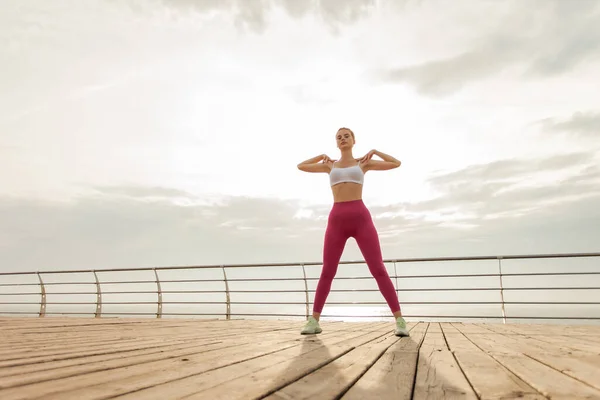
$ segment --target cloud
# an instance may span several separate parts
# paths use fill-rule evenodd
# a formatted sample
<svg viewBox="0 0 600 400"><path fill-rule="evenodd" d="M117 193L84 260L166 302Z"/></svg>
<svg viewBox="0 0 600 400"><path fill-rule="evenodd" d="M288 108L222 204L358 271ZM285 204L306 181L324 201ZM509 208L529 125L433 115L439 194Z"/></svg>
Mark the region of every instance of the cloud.
<svg viewBox="0 0 600 400"><path fill-rule="evenodd" d="M266 198L234 197L223 196L207 201L176 189L144 187L98 187L95 192L68 203L9 198L0 198L0 219L4 222L0 240L0 265L2 270L32 270L135 267L182 265L319 261L322 256L323 237L330 205L305 206L295 201ZM572 153L553 158L503 160L485 165L474 165L460 170L431 177L429 182L439 194L436 198L418 203L400 203L387 206L368 206L380 235L384 258L485 255L527 253L597 251L600 239L597 227L600 222L600 169L593 153ZM342 259L363 259L355 241L350 239ZM549 174L554 177L548 182L538 182L539 174Z"/></svg>
<svg viewBox="0 0 600 400"><path fill-rule="evenodd" d="M596 184L600 177L598 169L594 167L597 162L596 152L580 152L578 153L569 153L546 158L501 160L487 164L469 166L458 171L433 176L428 181L440 195L434 199L420 203L412 209L416 211L450 208L454 206L474 214L472 218L479 219L487 217L493 217L498 213L513 213L518 214L523 211L546 206L548 201L554 202L568 199L573 196L592 194L600 196L600 190ZM549 181L542 177L551 176Z"/></svg>
<svg viewBox="0 0 600 400"><path fill-rule="evenodd" d="M0 200L0 217L3 221L3 239L0 243L0 264L5 269L45 270L50 269L132 267L181 264L250 262L263 256L263 261L288 259L286 251L293 250L291 246L283 247L287 234L294 234L306 228L307 221L294 221L291 228L295 208L287 203L267 200L223 198L218 205L193 204L194 199L190 197L190 205L182 206L161 197L166 191L160 188L155 194L149 187L144 196L138 195L145 190L138 188L122 188L116 196L113 188L101 195L90 195L69 203L4 198ZM136 196L128 197L122 194L133 192ZM297 257L301 250L295 250Z"/></svg>
<svg viewBox="0 0 600 400"><path fill-rule="evenodd" d="M421 237L430 235L436 242L439 235L446 235L446 228L452 227L450 237L458 232L455 228L469 231L470 240L478 240L485 236L490 228L512 223L527 226L530 218L540 215L545 215L552 209L563 209L565 214L559 217L569 220L577 216L579 205L597 201L600 197L600 170L597 166L597 154L593 152L587 153L571 153L546 158L501 160L487 164L472 165L457 171L435 175L429 178L427 182L437 194L434 198L416 203L404 203L373 208L372 212L392 224L400 235L409 232L412 239L417 235ZM498 244L513 240L509 237L499 239Z"/></svg>
<svg viewBox="0 0 600 400"><path fill-rule="evenodd" d="M498 74L508 69L520 69L522 76L546 77L561 74L572 70L585 62L600 59L600 26L597 22L600 15L600 4L594 0L584 0L569 2L554 0L542 1L516 2L510 3L510 12L506 14L499 12L494 15L482 15L490 12L485 9L481 9L482 18L490 18L490 25L495 27L491 32L474 34L475 38L471 44L465 44L462 50L452 55L417 64L400 66L373 71L377 79L389 82L407 82L414 86L420 93L432 96L443 96L451 94L476 81Z"/></svg>
<svg viewBox="0 0 600 400"><path fill-rule="evenodd" d="M454 184L460 181L469 183L485 181L498 181L517 178L534 173L542 171L547 172L553 172L576 165L585 165L593 162L596 156L595 152L575 152L573 153L560 154L549 157L525 159L505 159L483 164L471 165L454 172L435 175L429 179L429 182L439 187Z"/></svg>
<svg viewBox="0 0 600 400"><path fill-rule="evenodd" d="M588 111L586 112L575 112L570 118L564 119L551 118L545 119L539 122L541 125L543 130L550 132L565 133L575 136L585 138L600 138L600 111Z"/></svg>
<svg viewBox="0 0 600 400"><path fill-rule="evenodd" d="M190 194L182 190L170 188L162 187L127 186L105 186L99 189L97 193L115 196L123 196L127 198L136 198L140 199L157 198L170 199L183 197L188 198Z"/></svg>
<svg viewBox="0 0 600 400"><path fill-rule="evenodd" d="M268 14L276 8L281 8L290 16L298 19L310 14L317 15L335 31L342 25L351 24L371 14L377 5L377 0L305 0L301 1L293 0L207 0L203 1L185 0L164 0L163 4L168 8L185 12L194 11L204 13L219 11L230 13L234 16L234 21L237 27L243 30L247 29L258 33L264 32L268 25Z"/></svg>

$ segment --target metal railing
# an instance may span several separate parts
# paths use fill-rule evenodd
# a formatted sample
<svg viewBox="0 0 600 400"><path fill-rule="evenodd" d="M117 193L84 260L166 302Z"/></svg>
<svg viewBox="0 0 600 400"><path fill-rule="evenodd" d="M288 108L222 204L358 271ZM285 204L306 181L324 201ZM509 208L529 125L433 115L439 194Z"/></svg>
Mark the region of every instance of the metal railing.
<svg viewBox="0 0 600 400"><path fill-rule="evenodd" d="M87 314L87 312L64 311L49 311L47 306L94 306L96 318L109 315L150 315L160 318L166 315L180 316L255 317L308 317L311 303L310 298L318 279L321 263L317 262L296 263L247 264L106 269L0 273L0 314L36 314L40 317L53 314ZM510 319L581 320L600 321L600 253L571 253L567 254L549 254L393 259L383 260L386 265L393 265L392 278L402 306L443 306L445 310L466 305L491 307L489 315L473 314L428 314L402 311L406 318L500 319L504 322ZM545 266L543 272L525 272L513 266L514 272L506 272L506 263L511 260L584 259L591 262L586 271L574 271L564 267L552 272ZM454 273L443 273L398 275L398 264L446 263L454 261L462 263L453 269ZM350 300L327 302L326 306L380 306L385 311L388 307L381 296L381 301L360 301L355 298L360 293L380 291L377 287L340 289L333 287L331 293L351 293ZM237 277L227 276L232 272L250 268L269 269L285 266L289 271L301 268L301 277L271 277L267 276ZM577 306L578 315L556 315L540 315L541 310L508 314L508 308L516 306L551 306L554 312L558 306L569 307ZM269 305L273 307L300 306L303 311L266 312L235 312L236 307ZM224 306L222 311L165 312L164 307L171 305L197 305ZM140 312L108 312L102 309L110 305L152 305L155 310ZM190 273L190 269L207 274L211 271L212 277L197 279L168 279L160 276L174 271ZM233 298L245 294L257 294L265 296L272 293L284 294L284 301L243 301ZM411 294L451 293L459 298L441 301L404 299ZM124 275L149 271L154 279L101 280L99 274ZM153 301L106 301L108 295L156 295ZM491 262L483 273L463 273L455 271L477 261ZM212 285L221 287L202 290L165 290L165 286L174 284ZM556 285L540 284L541 279L551 279L586 278L584 284ZM95 296L95 301L78 302L50 301L47 297L89 295ZM66 281L53 282L47 277L65 275L71 276L82 274L94 279L86 282ZM209 300L166 301L164 296L175 295L208 295ZM498 296L491 300L459 300L468 292L480 292ZM108 286L128 285L135 288L143 284L153 284L155 290L107 290ZM339 271L334 282L365 280L373 284L374 280L370 274L359 276L339 276ZM94 287L94 291L54 291L50 289L61 286L86 285ZM241 283L268 283L270 287L254 290L250 287L231 288ZM470 279L485 279L496 284L483 286L470 286L463 284ZM553 300L528 300L522 293L540 293L550 296ZM427 287L411 287L410 281L425 279L439 284ZM5 305L18 306L40 306L36 311L13 310L3 311ZM538 278L536 284L512 285L506 279L516 281L528 278ZM377 315L329 315L324 313L322 317L360 317L381 318L385 313ZM39 296L39 301L17 301L24 296ZM365 264L365 261L341 261L340 265ZM302 300L289 301L289 295L301 294ZM445 279L455 280L450 286L439 285ZM293 289L281 288L284 283L297 284ZM314 276L307 275L307 267L313 268ZM36 292L21 291L35 286ZM22 281L35 276L33 283ZM581 306L592 306L586 312ZM506 300L507 294L514 300Z"/></svg>

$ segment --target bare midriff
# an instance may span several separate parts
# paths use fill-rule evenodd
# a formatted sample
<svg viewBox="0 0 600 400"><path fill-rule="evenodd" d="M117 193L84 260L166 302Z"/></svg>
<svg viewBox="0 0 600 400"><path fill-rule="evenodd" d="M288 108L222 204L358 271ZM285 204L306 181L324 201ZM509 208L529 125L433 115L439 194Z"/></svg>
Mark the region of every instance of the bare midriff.
<svg viewBox="0 0 600 400"><path fill-rule="evenodd" d="M362 199L362 189L363 185L357 183L347 182L342 182L331 187L333 194L334 202L344 202L358 200Z"/></svg>

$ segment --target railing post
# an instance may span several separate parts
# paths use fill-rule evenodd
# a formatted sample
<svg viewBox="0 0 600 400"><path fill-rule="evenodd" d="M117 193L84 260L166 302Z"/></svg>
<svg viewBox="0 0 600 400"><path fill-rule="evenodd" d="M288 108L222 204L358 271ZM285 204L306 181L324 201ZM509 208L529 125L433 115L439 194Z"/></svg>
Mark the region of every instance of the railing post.
<svg viewBox="0 0 600 400"><path fill-rule="evenodd" d="M158 301L157 306L157 318L161 318L162 316L162 293L160 281L156 268L153 268L154 273L156 278L157 290Z"/></svg>
<svg viewBox="0 0 600 400"><path fill-rule="evenodd" d="M46 293L44 283L41 277L41 275L39 271L38 270L37 275L40 283L41 295L41 301L40 306L39 317L44 317L46 312Z"/></svg>
<svg viewBox="0 0 600 400"><path fill-rule="evenodd" d="M308 289L307 280L304 263L301 264L302 268L304 281L305 291L305 305L306 309L305 310L307 320L309 316L309 298Z"/></svg>
<svg viewBox="0 0 600 400"><path fill-rule="evenodd" d="M222 270L224 278L225 287L226 301L226 319L229 320L231 315L230 298L230 296L228 282L225 267L224 265L221 265Z"/></svg>
<svg viewBox="0 0 600 400"><path fill-rule="evenodd" d="M503 323L506 324L506 319L505 304L503 290L502 268L501 262L502 258L501 256L500 256L497 257L498 261L499 278L500 288L501 306L503 321Z"/></svg>
<svg viewBox="0 0 600 400"><path fill-rule="evenodd" d="M95 278L96 288L97 299L96 300L96 305L95 318L100 318L102 313L102 295L100 283L97 274L95 270L91 271L93 272Z"/></svg>

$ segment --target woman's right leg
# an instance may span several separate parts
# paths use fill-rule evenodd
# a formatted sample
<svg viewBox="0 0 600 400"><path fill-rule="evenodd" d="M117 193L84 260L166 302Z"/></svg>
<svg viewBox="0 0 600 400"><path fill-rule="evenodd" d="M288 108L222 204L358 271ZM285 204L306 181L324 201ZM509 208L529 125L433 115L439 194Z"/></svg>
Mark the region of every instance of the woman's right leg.
<svg viewBox="0 0 600 400"><path fill-rule="evenodd" d="M340 259L347 241L349 237L341 225L343 219L339 218L329 218L327 228L325 234L323 252L323 265L320 277L317 285L313 307L313 317L318 321L331 287L332 282L337 272Z"/></svg>

